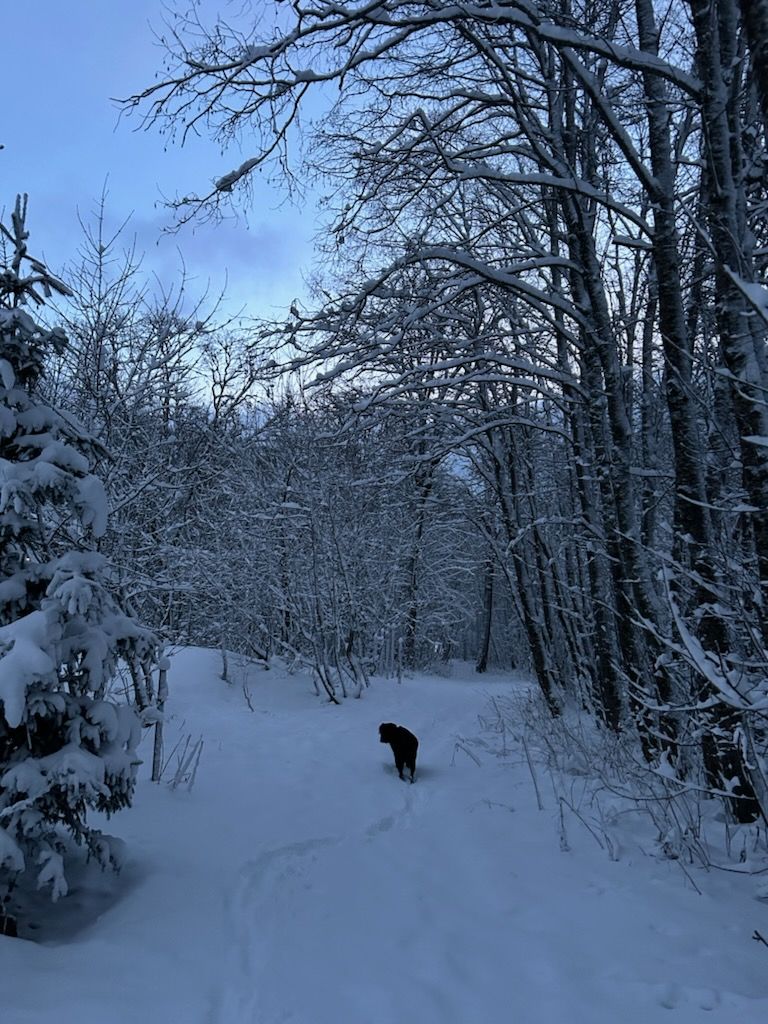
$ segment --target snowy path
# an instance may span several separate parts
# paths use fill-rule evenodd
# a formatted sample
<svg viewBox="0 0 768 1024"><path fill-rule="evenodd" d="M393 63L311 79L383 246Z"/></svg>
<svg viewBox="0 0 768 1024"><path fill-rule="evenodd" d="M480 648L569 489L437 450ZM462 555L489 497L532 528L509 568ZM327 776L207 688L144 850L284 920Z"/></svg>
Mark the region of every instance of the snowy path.
<svg viewBox="0 0 768 1024"><path fill-rule="evenodd" d="M652 1024L661 1021L755 1024L768 1020L768 950L749 939L755 927L768 934L768 907L750 898L755 885L730 876L703 876L701 897L686 886L676 865L635 854L611 862L586 833L572 833L570 853L560 852L552 806L539 813L527 769L475 745L480 766L455 746L456 736L478 737L486 693L509 690L501 679L378 681L364 698L339 708L319 707L296 680L254 675L251 689L256 713L249 713L239 689L216 681L217 660L206 652L184 652L175 663L174 725L181 733L204 734L206 747L193 793L143 786L138 807L110 826L128 842L133 865L120 877L121 896L93 923L64 942L37 945L0 939L4 1024L398 1024L409 1019L424 1024ZM405 723L421 737L417 785L398 781L388 748L377 743L377 725L385 719Z"/></svg>

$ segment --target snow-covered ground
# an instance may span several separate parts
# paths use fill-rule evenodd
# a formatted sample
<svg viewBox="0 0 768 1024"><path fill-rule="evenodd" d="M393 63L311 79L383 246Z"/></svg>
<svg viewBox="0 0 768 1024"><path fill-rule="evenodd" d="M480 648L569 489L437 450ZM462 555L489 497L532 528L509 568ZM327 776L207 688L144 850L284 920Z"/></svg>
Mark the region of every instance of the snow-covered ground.
<svg viewBox="0 0 768 1024"><path fill-rule="evenodd" d="M128 862L119 878L86 872L73 880L71 896L40 916L39 943L0 938L0 1019L5 1024L469 1024L647 1024L662 1021L750 1024L768 1021L768 949L750 938L756 929L768 936L768 905L755 900L756 879L723 872L696 872L697 895L675 862L653 858L628 845L619 861L610 860L584 828L569 826L569 852L561 851L553 799L539 812L527 765L518 755L499 757L499 739L479 726L489 694L508 695L519 682L471 674L376 681L360 700L322 707L299 676L250 671L251 712L239 683L223 683L217 653L187 649L173 659L168 745L185 735L205 742L193 790L141 783L135 809L116 817L107 828L127 840ZM389 748L377 743L380 721L403 723L421 738L416 786L398 781Z"/></svg>

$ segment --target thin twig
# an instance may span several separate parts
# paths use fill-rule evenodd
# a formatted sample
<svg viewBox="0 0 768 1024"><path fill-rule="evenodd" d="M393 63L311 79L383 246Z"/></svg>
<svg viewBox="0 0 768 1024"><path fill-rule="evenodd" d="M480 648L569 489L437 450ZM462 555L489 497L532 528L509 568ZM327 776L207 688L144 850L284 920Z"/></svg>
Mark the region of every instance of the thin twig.
<svg viewBox="0 0 768 1024"><path fill-rule="evenodd" d="M521 736L521 740L527 761L533 784L535 792L539 811L543 811L544 807L540 792L537 778L526 738L524 731Z"/></svg>
<svg viewBox="0 0 768 1024"><path fill-rule="evenodd" d="M467 746L461 741L457 740L455 743L454 752L451 762L452 767L455 763L455 757L456 751L460 749L472 759L479 768L481 766L481 762L473 752L467 748Z"/></svg>

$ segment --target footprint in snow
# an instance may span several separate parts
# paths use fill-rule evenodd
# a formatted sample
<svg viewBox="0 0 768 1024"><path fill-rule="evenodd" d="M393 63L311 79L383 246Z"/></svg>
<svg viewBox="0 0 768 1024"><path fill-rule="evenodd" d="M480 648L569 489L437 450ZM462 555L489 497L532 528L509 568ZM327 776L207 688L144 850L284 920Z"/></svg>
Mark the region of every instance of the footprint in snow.
<svg viewBox="0 0 768 1024"><path fill-rule="evenodd" d="M395 818L391 814L378 820L367 827L365 831L366 838L371 839L378 835L391 830L395 822Z"/></svg>
<svg viewBox="0 0 768 1024"><path fill-rule="evenodd" d="M667 1009L675 1009L684 1004L692 1004L703 1010L708 1011L716 1009L720 1004L720 996L718 990L683 986L673 982L660 987L658 994L658 1001L661 1006Z"/></svg>

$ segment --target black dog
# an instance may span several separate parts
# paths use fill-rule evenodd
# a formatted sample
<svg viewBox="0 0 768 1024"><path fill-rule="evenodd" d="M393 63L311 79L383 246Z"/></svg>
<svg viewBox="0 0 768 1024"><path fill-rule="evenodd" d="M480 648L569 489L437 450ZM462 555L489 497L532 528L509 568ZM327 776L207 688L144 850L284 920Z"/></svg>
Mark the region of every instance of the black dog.
<svg viewBox="0 0 768 1024"><path fill-rule="evenodd" d="M400 779L404 779L403 768L407 767L410 772L410 782L414 782L418 741L416 737L407 729L393 723L382 723L379 728L380 742L389 744L392 749Z"/></svg>

